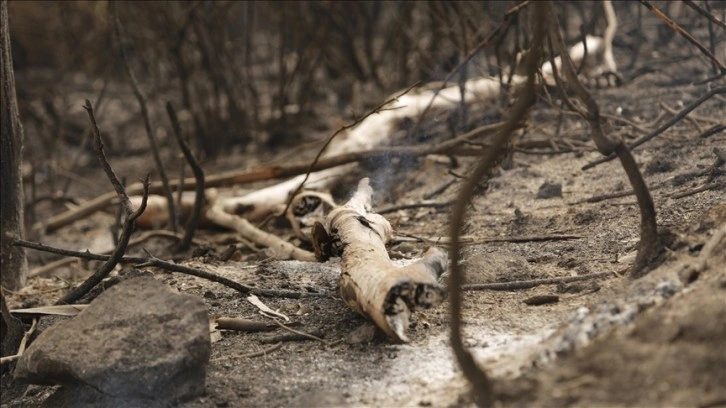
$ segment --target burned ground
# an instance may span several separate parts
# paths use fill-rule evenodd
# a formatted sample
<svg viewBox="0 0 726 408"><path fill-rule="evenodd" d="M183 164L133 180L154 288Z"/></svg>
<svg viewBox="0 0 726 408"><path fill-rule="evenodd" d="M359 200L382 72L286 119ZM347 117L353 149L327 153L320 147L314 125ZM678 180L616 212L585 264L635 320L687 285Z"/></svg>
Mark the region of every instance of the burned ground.
<svg viewBox="0 0 726 408"><path fill-rule="evenodd" d="M463 309L465 344L495 381L496 396L503 406L716 406L726 405L726 237L726 179L715 149L726 150L724 129L710 134L706 130L723 125L726 100L722 92L704 103L689 116L633 152L655 201L659 227L672 235L663 263L642 280L632 281L624 276L637 249L640 215L633 195L593 200L599 196L630 191L621 165L614 160L584 171L580 168L600 157L589 139L588 125L543 96L531 111L526 129L518 136L508 156L472 200L462 235L467 283L507 282L610 272L601 279L511 291L465 291ZM203 243L188 253L174 254L170 240L156 237L130 249L129 254L143 255L142 247L160 258L175 259L252 286L328 293L333 296L310 299L262 298L267 305L292 317L297 329L324 339L286 342L274 349L269 338L285 332L242 333L227 331L215 334L204 397L184 403L183 407L254 406L470 406L471 398L451 351L448 336L449 315L446 304L415 315L410 330L411 344L393 343L345 306L337 296L339 266L335 258L324 263L270 260L262 251L253 251L227 231L201 229L195 237ZM629 141L660 125L677 110L725 82L697 83L714 75L708 62L684 40L661 41L660 21L646 15L641 33L632 14L622 16L621 31L616 37L615 54L626 82L620 86L591 91L617 133ZM371 176L377 209L429 201L442 205L392 211L385 216L396 226L397 240L389 247L393 258L416 258L430 245L447 246L450 202L456 198L463 175L477 159L469 157L393 157L384 163L363 163L334 190L340 203L353 191L359 177ZM65 196L84 201L110 190L91 153L69 138L57 142L59 154L41 143L41 125L26 125L29 146L26 173L33 176L39 195L59 190L58 184L72 179ZM152 167L134 99L122 81L110 81L105 91L108 108L100 122L113 168L130 180L142 178ZM310 100L318 115L294 129L302 138L287 137L285 146L237 145L233 152L204 162L206 173L288 162L292 150L300 160L313 158L322 140L339 125L330 119L347 115L326 101ZM203 297L211 316L260 318L257 309L238 292L200 278L150 269L157 279L184 292ZM30 280L27 288L7 296L12 308L50 304L98 266L94 262L74 264ZM110 208L47 235L30 237L63 248L100 250L110 247L115 208ZM68 123L78 123L80 136L86 124L81 100L97 98L101 81L78 73L57 85L55 95L63 95ZM448 138L461 120L461 112L435 112L423 121L421 134L397 144L430 143ZM40 386L12 390L13 383L4 374L2 404L9 407L40 406L55 388ZM42 104L43 96L36 87L49 77L38 70L18 71L19 98ZM461 132L501 118L500 106L490 103L469 107ZM34 223L62 210L55 202L42 202L28 210ZM161 143L170 168L179 168L169 132ZM299 244L284 221L268 223L266 228ZM28 254L32 269L55 259L33 251ZM112 281L140 273L132 268L115 271ZM558 301L537 305L524 303L537 295ZM717 45L723 61L724 37L722 30ZM249 192L266 183L236 187ZM400 123L401 136L412 124ZM58 319L42 319L42 328ZM705 26L696 31L707 39ZM41 165L50 156L54 165ZM634 51L639 57L628 67ZM234 253L222 255L233 244Z"/></svg>

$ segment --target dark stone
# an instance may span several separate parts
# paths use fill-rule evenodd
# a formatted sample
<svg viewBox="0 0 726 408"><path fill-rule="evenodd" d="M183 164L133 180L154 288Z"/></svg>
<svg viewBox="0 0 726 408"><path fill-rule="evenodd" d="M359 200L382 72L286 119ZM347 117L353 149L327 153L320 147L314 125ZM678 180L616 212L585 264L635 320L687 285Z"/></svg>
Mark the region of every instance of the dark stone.
<svg viewBox="0 0 726 408"><path fill-rule="evenodd" d="M119 283L99 296L82 312L74 318L58 324L44 331L31 345L18 362L14 375L20 380L36 384L63 385L55 402L70 401L72 406L102 406L113 401L128 401L130 405L150 406L189 399L200 395L204 392L207 363L211 352L207 310L202 300L194 296L181 294L153 278L141 277Z"/></svg>
<svg viewBox="0 0 726 408"><path fill-rule="evenodd" d="M539 199L547 199L551 198L562 197L562 187L561 183L557 183L545 182L540 186L536 196Z"/></svg>

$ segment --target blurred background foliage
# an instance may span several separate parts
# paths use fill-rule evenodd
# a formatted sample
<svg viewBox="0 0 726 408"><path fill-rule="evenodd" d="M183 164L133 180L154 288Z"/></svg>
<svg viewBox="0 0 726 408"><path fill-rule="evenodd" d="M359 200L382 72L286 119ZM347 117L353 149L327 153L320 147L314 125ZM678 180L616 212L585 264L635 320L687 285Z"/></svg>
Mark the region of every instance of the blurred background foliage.
<svg viewBox="0 0 726 408"><path fill-rule="evenodd" d="M364 114L394 92L418 83L441 80L501 22L506 11L518 2L510 1L394 1L388 2L340 1L285 2L197 1L136 1L116 3L117 15L124 29L129 60L160 127L168 125L162 109L167 99L175 103L183 126L203 160L213 158L221 152L278 149L309 138L309 134L338 127L334 119L346 121ZM80 97L95 100L108 93L109 104L122 106L113 112L115 133L140 123L134 98L115 100L125 91L130 95L118 45L114 37L108 1L9 1L11 31L22 121L26 123L29 149L54 150L60 145L81 146L87 122ZM485 74L495 75L515 62L515 54L528 46L526 23L529 11L525 9L505 32L460 71L453 83L466 77ZM604 24L600 2L557 2L568 42L578 41L587 33L601 34ZM637 51L644 39L639 31L641 7L637 2L614 2L621 22L618 47ZM676 2L655 2L676 18L684 7ZM109 142L119 150L134 152L134 142L109 138ZM668 41L674 35L666 26L659 41ZM158 131L162 146L174 140ZM692 24L704 24L696 13ZM138 149L145 148L142 137Z"/></svg>
<svg viewBox="0 0 726 408"><path fill-rule="evenodd" d="M327 107L343 112L343 119L358 116L385 99L389 94L417 83L441 79L489 33L515 2L367 2L353 1L329 2L147 1L143 2L117 2L116 9L125 33L125 43L132 67L151 104L160 105L165 98L173 100L182 111L183 123L205 156L212 157L231 146L257 143L270 147L283 146L291 139L299 138L301 127L329 114ZM25 106L23 118L46 121L45 128L70 127L52 130L51 134L75 133L61 137L77 142L82 129L73 128L59 99L69 92L49 89L61 83L84 82L98 92L106 81L126 83L107 1L10 1L10 14L15 68L21 76L17 91L25 96L40 90L54 95L32 110ZM480 60L476 70L494 73L495 69L484 64ZM33 81L24 81L23 72L32 76Z"/></svg>

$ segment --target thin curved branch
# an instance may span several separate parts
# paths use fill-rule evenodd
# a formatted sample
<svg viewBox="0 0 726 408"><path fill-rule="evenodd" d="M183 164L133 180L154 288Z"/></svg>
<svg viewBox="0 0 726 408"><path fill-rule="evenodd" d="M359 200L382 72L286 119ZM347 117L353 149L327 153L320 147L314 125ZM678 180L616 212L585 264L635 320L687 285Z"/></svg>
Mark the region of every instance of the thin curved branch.
<svg viewBox="0 0 726 408"><path fill-rule="evenodd" d="M174 203L167 175L160 157L158 146L153 132L147 107L146 101L146 97L141 90L137 80L131 68L124 43L124 33L116 11L116 4L112 1L110 4L110 10L113 26L113 32L117 40L121 54L124 67L131 84L133 92L139 104L147 136L152 152L153 157L163 186L163 190L169 206L169 227L175 232L177 231L176 214Z"/></svg>
<svg viewBox="0 0 726 408"><path fill-rule="evenodd" d="M194 206L187 223L184 236L178 247L179 251L185 251L190 247L201 215L204 202L205 178L203 170L194 156L187 144L183 139L182 132L176 113L170 101L165 105L172 125L174 135L185 158L192 169L196 181Z"/></svg>
<svg viewBox="0 0 726 408"><path fill-rule="evenodd" d="M541 2L535 2L535 16L541 16L534 21L534 44L525 58L525 65L527 73L527 81L519 91L516 101L510 112L504 126L492 141L491 146L484 154L481 160L463 186L452 211L450 226L451 245L449 251L449 257L451 261L450 294L451 331L450 338L453 350L465 376L474 387L475 400L479 406L491 406L493 402L493 394L491 382L486 374L477 364L472 355L464 346L461 330L462 322L461 316L463 272L460 263L460 235L467 207L474 190L482 178L493 166L496 161L504 152L505 147L512 134L536 100L536 90L535 77L542 55L542 41L545 35L543 14L545 10Z"/></svg>
<svg viewBox="0 0 726 408"><path fill-rule="evenodd" d="M681 110L669 120L664 123L656 129L641 137L627 146L631 150L645 143L659 135L672 126L680 121L696 108L715 95L726 93L726 87L719 87L711 90L692 102ZM587 164L582 167L582 170L586 170L594 167L600 164L610 161L616 157L616 156L613 152L605 157L594 161Z"/></svg>
<svg viewBox="0 0 726 408"><path fill-rule="evenodd" d="M656 261L660 255L662 247L657 231L657 224L655 207L651 196L644 179L632 154L622 139L614 139L607 136L603 128L598 105L592 96L580 82L575 73L574 65L570 57L565 51L565 46L559 30L559 23L550 3L547 3L547 18L554 23L550 27L549 36L554 43L555 49L562 57L562 65L568 87L573 90L578 98L586 106L586 111L580 111L583 118L587 121L590 128L591 137L599 152L604 155L615 154L619 158L638 201L641 216L640 229L640 244L636 258L630 270L630 277L637 278L643 276Z"/></svg>
<svg viewBox="0 0 726 408"><path fill-rule="evenodd" d="M106 174L120 199L127 216L124 222L120 239L118 244L109 258L96 272L80 285L72 289L60 299L55 304L69 304L75 302L87 293L100 282L113 270L125 253L130 237L134 230L134 226L135 220L145 211L148 195L149 176L147 175L143 182L144 188L144 192L142 202L139 208L134 212L129 198L123 186L115 174L106 157L103 144L90 101L86 99L86 105L83 107L87 110L92 126L92 135L97 156Z"/></svg>
<svg viewBox="0 0 726 408"><path fill-rule="evenodd" d="M666 15L659 9L651 4L649 1L643 0L639 0L641 3L660 19L669 27L685 39L698 48L701 53L711 60L712 63L716 65L721 73L726 72L726 68L710 50L702 44L682 27Z"/></svg>

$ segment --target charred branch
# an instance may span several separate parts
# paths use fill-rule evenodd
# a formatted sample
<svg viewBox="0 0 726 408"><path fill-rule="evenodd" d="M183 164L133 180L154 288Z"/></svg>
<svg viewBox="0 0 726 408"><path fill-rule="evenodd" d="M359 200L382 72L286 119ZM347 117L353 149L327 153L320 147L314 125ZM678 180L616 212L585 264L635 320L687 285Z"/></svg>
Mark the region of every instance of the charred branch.
<svg viewBox="0 0 726 408"><path fill-rule="evenodd" d="M142 202L138 209L134 211L130 200L123 186L114 172L105 155L103 142L94 115L92 106L89 100L86 100L85 108L88 114L92 127L92 135L97 156L107 176L114 188L120 200L126 214L126 218L124 222L120 239L115 249L109 258L92 276L58 300L56 304L66 304L75 302L91 290L107 276L116 266L125 253L130 237L134 230L134 225L135 221L145 210L148 193L146 186L148 186L148 174L143 183L145 187Z"/></svg>

